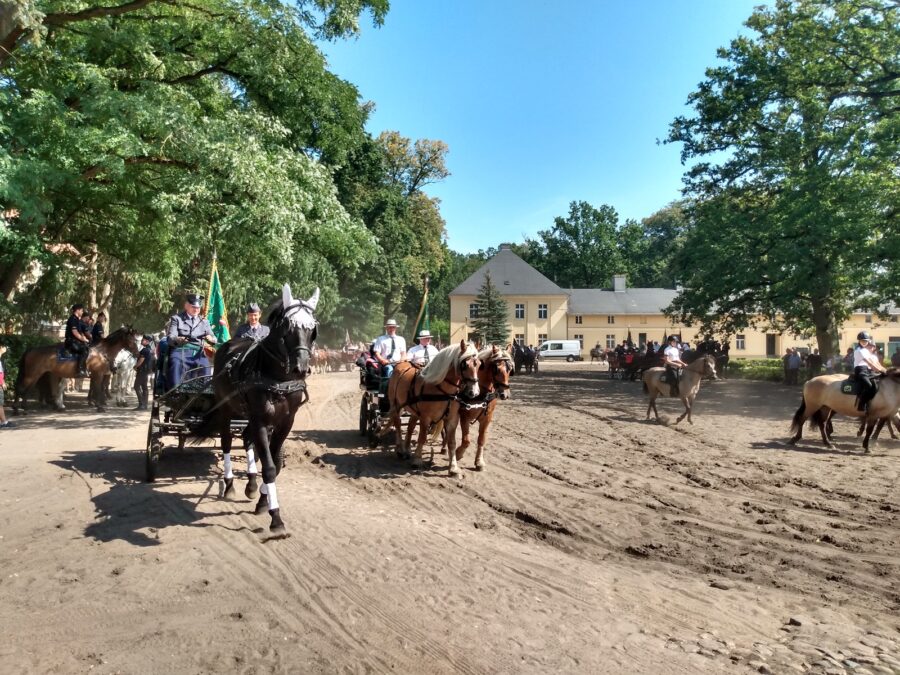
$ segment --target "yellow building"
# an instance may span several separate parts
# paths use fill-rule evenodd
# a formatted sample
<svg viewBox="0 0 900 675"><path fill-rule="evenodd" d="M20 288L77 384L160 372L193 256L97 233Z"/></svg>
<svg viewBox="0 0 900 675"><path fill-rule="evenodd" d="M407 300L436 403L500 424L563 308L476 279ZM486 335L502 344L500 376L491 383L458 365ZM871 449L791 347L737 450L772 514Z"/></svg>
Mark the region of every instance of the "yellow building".
<svg viewBox="0 0 900 675"><path fill-rule="evenodd" d="M697 329L674 323L662 313L677 295L676 289L648 288L628 288L625 275L614 275L612 289L563 289L521 259L506 245L501 245L498 253L450 293L450 336L453 341L476 338L471 321L477 314L476 298L487 271L508 304L511 336L523 344L537 345L548 339L580 339L585 356L592 346L611 348L630 338L635 345L660 342L673 332L691 344L698 340ZM731 356L738 358L780 357L790 346L812 351L816 346L814 338L747 329L731 338ZM900 351L900 308L892 306L889 310L890 318L885 322L870 314L856 313L842 328L839 340L842 351L853 345L858 331L868 330L888 358L895 351Z"/></svg>

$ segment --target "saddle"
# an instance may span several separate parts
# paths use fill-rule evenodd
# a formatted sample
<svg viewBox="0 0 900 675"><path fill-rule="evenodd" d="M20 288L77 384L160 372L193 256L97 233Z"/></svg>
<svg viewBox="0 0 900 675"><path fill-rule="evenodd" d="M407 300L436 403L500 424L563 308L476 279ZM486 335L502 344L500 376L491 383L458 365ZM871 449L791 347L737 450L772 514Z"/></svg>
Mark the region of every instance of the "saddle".
<svg viewBox="0 0 900 675"><path fill-rule="evenodd" d="M70 351L63 345L58 347L57 356L57 360L60 362L72 361L77 360L78 356Z"/></svg>
<svg viewBox="0 0 900 675"><path fill-rule="evenodd" d="M859 396L863 389L863 383L857 378L852 375L842 382L840 390L842 394L855 396ZM875 386L875 392L877 393L880 382L880 378L873 378L873 383Z"/></svg>

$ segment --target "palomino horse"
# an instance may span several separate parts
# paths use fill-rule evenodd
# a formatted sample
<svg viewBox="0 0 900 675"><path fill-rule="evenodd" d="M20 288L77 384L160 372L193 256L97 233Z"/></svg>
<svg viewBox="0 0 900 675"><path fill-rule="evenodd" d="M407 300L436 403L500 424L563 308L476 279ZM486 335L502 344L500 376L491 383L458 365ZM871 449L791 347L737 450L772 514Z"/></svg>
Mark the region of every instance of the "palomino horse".
<svg viewBox="0 0 900 675"><path fill-rule="evenodd" d="M696 360L684 369L679 384L679 397L685 407L685 412L676 419L676 425L686 416L690 424L692 424L691 414L694 401L699 391L701 380L707 376L717 380L714 357L707 355ZM643 372L643 390L650 396L647 414L649 420L651 409L654 413L658 422L659 416L655 403L658 396L671 397L670 383L662 381L662 377L665 373L665 367L652 367Z"/></svg>
<svg viewBox="0 0 900 675"><path fill-rule="evenodd" d="M456 442L455 435L458 417L451 408L455 398L460 394L468 398L475 398L479 395L478 372L479 360L477 351L473 345L463 340L457 345L451 345L442 350L422 369L407 361L397 364L389 381L388 396L390 403L390 422L396 431L398 457L408 457L412 430L415 422L419 422L419 433L415 457L412 463L415 468L421 466L423 448L431 425L446 419L445 426L451 460L450 475L457 475L458 469L455 459ZM404 445L400 414L403 408L410 412L411 418Z"/></svg>
<svg viewBox="0 0 900 675"><path fill-rule="evenodd" d="M275 482L283 464L282 446L292 427L297 410L308 398L305 381L309 371L310 358L317 332L317 323L313 313L319 300L319 289L307 300L293 299L289 285L285 284L281 300L270 309L267 320L270 332L263 340L241 339L229 341L217 350L214 362L213 385L216 404L206 417L201 427L192 434L198 441L219 432L224 460L224 497L229 498L235 494L231 461L231 422L233 418L249 420L244 438L253 445L255 456L262 464L263 483L255 512L262 515L267 508L271 517L270 531L275 538L286 536L286 528L281 517ZM252 473L245 493L249 498L255 491L256 475ZM253 460L248 449L248 466L253 469Z"/></svg>
<svg viewBox="0 0 900 675"><path fill-rule="evenodd" d="M792 419L791 431L795 434L788 442L794 444L802 438L802 426L808 419L813 427L819 427L825 447L834 448L826 425L833 413L841 414L849 417L865 418L866 430L863 446L868 453L870 438L877 425L877 431L881 430L885 422L895 416L900 408L900 368L891 368L882 376L879 389L875 397L870 401L868 415L862 411L857 410L855 394L843 394L841 390L846 378L833 375L825 375L812 378L804 384L802 403Z"/></svg>
<svg viewBox="0 0 900 675"><path fill-rule="evenodd" d="M77 363L75 359L60 362L57 357L61 344L56 344L28 349L20 359L13 410L20 409L24 412L27 395L32 386L46 373L51 374L51 385L56 401L57 410L64 410L63 391L59 386L59 381L64 378L73 378L77 376ZM125 349L137 358L138 354L136 339L137 332L131 326L124 326L111 333L105 338L91 347L85 365L90 375L94 402L99 412L105 412L106 392L105 381L111 371L110 367L121 350Z"/></svg>
<svg viewBox="0 0 900 675"><path fill-rule="evenodd" d="M462 459L470 442L469 432L472 425L478 423L478 439L474 465L476 470L481 471L485 469L484 452L487 435L498 400L506 400L510 394L510 378L514 372L514 364L509 354L495 345L477 354L480 361L478 380L480 395L472 399L467 399L460 396L452 405L458 408L457 413L462 431L462 441L454 455L450 455L451 475L458 460Z"/></svg>

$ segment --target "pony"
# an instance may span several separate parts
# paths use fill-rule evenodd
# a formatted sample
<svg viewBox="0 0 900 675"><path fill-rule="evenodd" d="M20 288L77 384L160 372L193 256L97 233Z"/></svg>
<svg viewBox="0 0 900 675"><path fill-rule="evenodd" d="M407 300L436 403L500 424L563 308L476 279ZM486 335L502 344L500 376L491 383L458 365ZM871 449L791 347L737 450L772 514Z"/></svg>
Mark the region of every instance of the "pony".
<svg viewBox="0 0 900 675"><path fill-rule="evenodd" d="M282 298L274 303L268 313L269 335L258 341L245 337L227 342L218 349L215 356L212 377L214 405L191 435L195 443L219 433L223 452L224 482L223 498L233 498L235 493L231 460L231 421L235 418L248 420L244 436L248 449L249 480L245 495L251 498L259 491L255 512L258 516L268 510L271 520L269 530L273 538L287 537L287 529L281 516L276 487L276 478L283 465L283 445L292 427L297 410L308 400L306 380L317 334L317 324L314 314L319 298L319 289L307 300L293 298L289 284L284 284ZM254 469L257 458L262 465L263 484L258 486ZM252 444L255 460L249 451Z"/></svg>
<svg viewBox="0 0 900 675"><path fill-rule="evenodd" d="M855 395L842 393L842 387L847 378L835 375L824 375L812 378L804 384L802 401L792 420L791 430L794 434L788 441L791 445L796 444L802 437L802 425L808 420L813 428L818 427L824 444L831 449L835 448L827 426L833 413L863 419L866 425L866 432L863 443L864 450L868 453L870 439L877 425L876 437L886 421L894 417L900 409L900 368L890 368L880 378L880 386L876 395L870 402L868 413L857 410Z"/></svg>
<svg viewBox="0 0 900 675"><path fill-rule="evenodd" d="M115 371L112 375L111 384L111 391L117 407L128 407L127 397L133 389L135 377L134 368L137 359L126 350L121 350L114 360Z"/></svg>
<svg viewBox="0 0 900 675"><path fill-rule="evenodd" d="M454 413L452 403L461 392L464 397L471 399L479 396L478 369L479 365L478 352L472 344L462 339L459 344L449 346L440 351L423 369L407 361L397 364L389 381L388 394L390 405L390 426L396 430L397 453L400 458L410 457L409 446L414 425L419 422L419 433L415 457L412 462L413 467L422 467L422 451L431 425L446 420L446 429L451 460L450 475L455 475L459 472L455 457L455 432L459 417ZM400 414L405 408L411 415L404 444Z"/></svg>
<svg viewBox="0 0 900 675"><path fill-rule="evenodd" d="M62 343L28 349L21 357L15 387L15 398L12 405L14 412L21 410L24 414L28 394L33 386L46 374L50 374L51 393L56 400L56 409L60 411L65 410L63 389L59 385L60 379L77 377L77 359L59 361L58 355L62 347ZM97 343L91 346L85 365L90 375L92 396L98 412L106 412L106 392L105 381L111 372L111 365L123 348L137 358L138 352L136 340L137 332L130 326L122 326Z"/></svg>
<svg viewBox="0 0 900 675"><path fill-rule="evenodd" d="M508 352L494 345L478 353L479 360L478 379L480 395L470 400L461 396L451 404L458 409L454 414L458 416L462 432L462 441L455 453L450 455L451 469L463 457L470 443L469 433L472 425L478 423L478 434L477 447L474 464L476 470L483 471L485 467L484 452L487 436L498 401L510 399L510 379L514 373L514 363Z"/></svg>
<svg viewBox="0 0 900 675"><path fill-rule="evenodd" d="M679 397L685 407L685 412L677 418L675 425L687 417L689 424L692 424L691 414L694 401L699 391L701 380L706 377L717 379L714 356L705 355L696 360L684 369L679 384ZM665 371L665 367L652 367L644 371L642 379L644 393L650 395L646 418L649 419L651 410L655 413L656 420L660 421L655 401L658 396L666 397L671 396L670 384L662 381Z"/></svg>
<svg viewBox="0 0 900 675"><path fill-rule="evenodd" d="M590 349L591 363L592 363L596 360L601 361L605 361L605 353L603 349L598 345Z"/></svg>

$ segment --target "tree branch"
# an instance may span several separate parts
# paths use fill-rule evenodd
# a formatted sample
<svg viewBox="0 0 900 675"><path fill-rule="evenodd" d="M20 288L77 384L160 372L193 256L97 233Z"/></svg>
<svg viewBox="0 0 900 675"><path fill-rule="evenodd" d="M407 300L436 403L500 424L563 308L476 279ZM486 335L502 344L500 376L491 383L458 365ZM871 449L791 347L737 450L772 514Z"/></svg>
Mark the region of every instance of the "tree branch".
<svg viewBox="0 0 900 675"><path fill-rule="evenodd" d="M104 6L87 8L78 12L47 14L42 22L48 26L59 26L73 22L89 20L95 18L110 16L117 16L139 10L158 0L133 0L124 4L115 6Z"/></svg>

